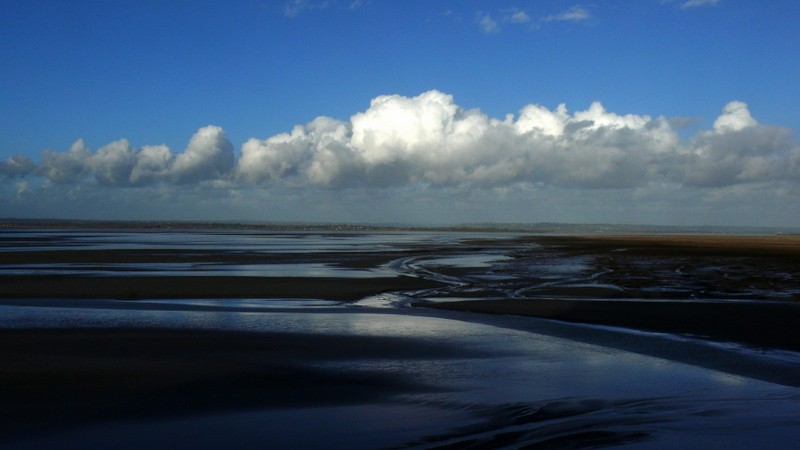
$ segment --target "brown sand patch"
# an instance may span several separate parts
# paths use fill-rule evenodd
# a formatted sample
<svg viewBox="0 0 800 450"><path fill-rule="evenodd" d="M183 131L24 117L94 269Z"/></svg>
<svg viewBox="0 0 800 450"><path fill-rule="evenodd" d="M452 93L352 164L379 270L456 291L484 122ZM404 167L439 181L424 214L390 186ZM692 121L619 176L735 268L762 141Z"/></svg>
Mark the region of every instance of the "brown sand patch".
<svg viewBox="0 0 800 450"><path fill-rule="evenodd" d="M762 236L691 235L633 235L629 236L550 236L526 238L545 245L557 245L580 251L599 251L623 248L640 253L660 254L707 255L750 256L800 256L800 236L792 235Z"/></svg>

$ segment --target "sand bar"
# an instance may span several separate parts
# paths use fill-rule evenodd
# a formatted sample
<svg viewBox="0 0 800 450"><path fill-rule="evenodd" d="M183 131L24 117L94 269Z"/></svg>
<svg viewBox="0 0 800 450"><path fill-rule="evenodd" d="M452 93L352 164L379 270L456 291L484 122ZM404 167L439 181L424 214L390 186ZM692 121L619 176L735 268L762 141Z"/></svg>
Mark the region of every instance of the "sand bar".
<svg viewBox="0 0 800 450"><path fill-rule="evenodd" d="M630 328L657 332L676 333L723 341L732 341L759 347L778 348L800 351L800 334L797 330L797 325L800 321L800 304L795 303L761 302L690 302L607 300L571 300L567 299L547 300L534 299L514 300L468 300L464 301L420 304L431 308L497 314L508 314L528 316L572 322Z"/></svg>
<svg viewBox="0 0 800 450"><path fill-rule="evenodd" d="M357 300L367 296L389 291L411 290L435 287L439 284L419 278L402 276L369 278L354 280L343 278L265 277L190 276L94 277L64 276L10 276L0 277L0 298L23 298L118 299L123 300L209 298L312 298L347 301Z"/></svg>
<svg viewBox="0 0 800 450"><path fill-rule="evenodd" d="M590 255L597 266L588 272L592 281L600 284L552 285L525 293L530 298L514 299L483 299L421 304L433 308L496 314L513 314L572 322L632 328L650 331L682 334L722 341L731 341L759 347L800 350L800 334L796 331L800 318L800 303L790 296L782 298L786 301L761 301L757 294L746 294L754 286L778 295L782 287L795 289L800 281L800 236L731 236L709 235L677 236L646 236L538 236L520 238L521 242L535 242L548 251L557 253L554 262L562 255ZM660 283L670 288L655 292L649 289ZM681 295L680 300L671 301L669 296ZM603 283L612 284L621 288L609 289ZM733 300L725 299L725 295L733 295ZM737 300L747 295L747 302Z"/></svg>

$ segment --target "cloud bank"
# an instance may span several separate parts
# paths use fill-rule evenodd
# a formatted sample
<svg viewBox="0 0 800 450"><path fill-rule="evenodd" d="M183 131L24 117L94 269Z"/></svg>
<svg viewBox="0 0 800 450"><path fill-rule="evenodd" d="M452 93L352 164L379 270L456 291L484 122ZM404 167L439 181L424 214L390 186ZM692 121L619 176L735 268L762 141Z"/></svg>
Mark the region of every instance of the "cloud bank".
<svg viewBox="0 0 800 450"><path fill-rule="evenodd" d="M387 95L374 98L367 109L343 120L323 116L266 139L251 138L242 145L238 156L220 126L201 127L178 154L162 144L135 148L124 138L92 151L79 139L65 152L45 150L38 164L25 156L14 156L0 163L0 175L19 181L43 180L44 185L93 185L109 187L173 186L203 186L259 188L309 188L332 190L355 187L374 189L420 186L427 188L510 188L532 186L576 189L621 189L652 185L680 187L722 187L768 182L800 183L800 147L788 128L759 124L743 101L733 101L724 106L711 128L684 140L670 118L609 112L597 101L586 109L570 112L563 103L552 110L534 103L502 118L491 118L479 110L461 108L451 95L434 90L412 97Z"/></svg>

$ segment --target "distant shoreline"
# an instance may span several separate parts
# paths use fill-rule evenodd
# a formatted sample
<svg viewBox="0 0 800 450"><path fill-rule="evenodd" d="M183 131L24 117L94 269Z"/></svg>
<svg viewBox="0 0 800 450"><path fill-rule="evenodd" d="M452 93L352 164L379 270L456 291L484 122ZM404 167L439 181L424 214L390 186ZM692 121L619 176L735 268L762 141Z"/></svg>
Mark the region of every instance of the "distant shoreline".
<svg viewBox="0 0 800 450"><path fill-rule="evenodd" d="M56 228L65 229L178 231L182 230L193 231L209 230L218 231L311 231L334 232L499 232L564 235L777 235L800 235L800 228L796 227L709 226L685 226L626 224L538 222L534 223L484 223L441 225L332 223L219 221L143 220L105 220L0 218L0 229L37 229Z"/></svg>

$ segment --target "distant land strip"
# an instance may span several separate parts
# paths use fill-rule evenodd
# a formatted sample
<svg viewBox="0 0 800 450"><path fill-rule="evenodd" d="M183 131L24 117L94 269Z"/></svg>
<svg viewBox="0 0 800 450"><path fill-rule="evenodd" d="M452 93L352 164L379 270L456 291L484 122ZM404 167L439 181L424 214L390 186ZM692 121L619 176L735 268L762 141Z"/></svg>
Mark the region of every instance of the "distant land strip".
<svg viewBox="0 0 800 450"><path fill-rule="evenodd" d="M0 218L0 229L49 228L73 229L150 230L187 230L258 231L314 231L333 232L337 231L360 232L401 232L405 231L438 232L506 232L550 234L591 235L659 234L672 235L678 234L699 235L713 234L730 235L800 235L800 228L791 227L705 226L679 226L632 224L574 223L541 222L529 223L477 223L444 225L404 224L269 222L231 221L128 220L33 219L21 218Z"/></svg>

